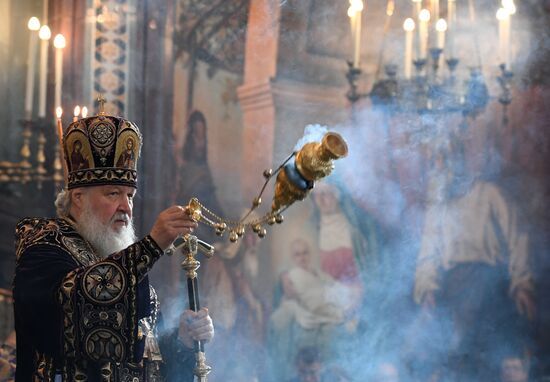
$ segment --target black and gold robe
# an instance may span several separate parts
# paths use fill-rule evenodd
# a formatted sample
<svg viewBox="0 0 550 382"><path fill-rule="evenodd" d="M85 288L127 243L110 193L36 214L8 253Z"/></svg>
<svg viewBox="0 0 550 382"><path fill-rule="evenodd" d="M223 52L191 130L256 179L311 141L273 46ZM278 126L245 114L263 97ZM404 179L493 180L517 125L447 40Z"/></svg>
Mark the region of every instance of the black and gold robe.
<svg viewBox="0 0 550 382"><path fill-rule="evenodd" d="M147 273L163 253L149 235L125 249L101 260L68 220L54 219L27 218L18 223L16 230L16 269L14 281L14 304L17 341L17 359L16 378L17 382L38 381L57 381L61 377L63 381L118 381L147 382L166 380L172 382L193 380L194 354L178 340L175 330L159 338L160 348L164 356L164 363L144 357L145 338L140 327L152 315L151 307L157 304L151 298Z"/></svg>

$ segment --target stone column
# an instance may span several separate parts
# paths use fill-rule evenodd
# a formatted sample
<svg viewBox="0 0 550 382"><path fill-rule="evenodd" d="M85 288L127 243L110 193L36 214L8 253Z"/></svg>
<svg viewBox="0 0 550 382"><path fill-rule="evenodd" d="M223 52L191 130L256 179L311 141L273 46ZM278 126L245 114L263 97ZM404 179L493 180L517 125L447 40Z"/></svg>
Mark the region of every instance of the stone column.
<svg viewBox="0 0 550 382"><path fill-rule="evenodd" d="M263 180L261 175L263 170L271 166L273 154L273 146L275 126L275 109L271 89L271 81L276 75L278 41L279 37L279 7L276 0L252 0L250 4L247 38L245 48L244 84L237 90L243 113L243 141L242 164L242 193L245 200L250 200L258 191Z"/></svg>

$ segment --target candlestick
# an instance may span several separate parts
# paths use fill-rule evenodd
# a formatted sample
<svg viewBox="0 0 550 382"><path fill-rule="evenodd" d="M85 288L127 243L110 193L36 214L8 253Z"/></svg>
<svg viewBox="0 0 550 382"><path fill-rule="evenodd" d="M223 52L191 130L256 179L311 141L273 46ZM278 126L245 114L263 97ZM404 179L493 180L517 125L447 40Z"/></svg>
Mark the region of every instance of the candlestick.
<svg viewBox="0 0 550 382"><path fill-rule="evenodd" d="M39 37L41 41L40 52L39 82L39 98L38 117L45 118L46 114L46 105L47 83L47 72L49 40L51 37L51 33L50 29L47 25L43 25L40 29L39 33Z"/></svg>
<svg viewBox="0 0 550 382"><path fill-rule="evenodd" d="M403 24L403 28L405 31L405 47L404 70L404 74L406 79L410 79L412 72L412 60L413 38L413 32L415 28L415 24L413 18L407 18Z"/></svg>
<svg viewBox="0 0 550 382"><path fill-rule="evenodd" d="M36 31L40 30L40 23L39 19L35 17L31 17L28 22L28 28L30 32L29 43L29 47L27 61L27 75L26 82L25 105L25 117L28 121L32 119L32 110L34 94L34 79L35 69L36 53L37 35Z"/></svg>
<svg viewBox="0 0 550 382"><path fill-rule="evenodd" d="M429 34L428 28L428 24L431 16L429 10L425 9L422 9L419 14L419 19L420 23L419 26L419 36L420 54L420 58L425 59L427 56L427 50Z"/></svg>
<svg viewBox="0 0 550 382"><path fill-rule="evenodd" d="M61 34L57 34L54 39L54 47L56 48L55 57L55 106L57 107L61 106L62 79L63 67L63 49L65 48L66 44L64 36Z"/></svg>

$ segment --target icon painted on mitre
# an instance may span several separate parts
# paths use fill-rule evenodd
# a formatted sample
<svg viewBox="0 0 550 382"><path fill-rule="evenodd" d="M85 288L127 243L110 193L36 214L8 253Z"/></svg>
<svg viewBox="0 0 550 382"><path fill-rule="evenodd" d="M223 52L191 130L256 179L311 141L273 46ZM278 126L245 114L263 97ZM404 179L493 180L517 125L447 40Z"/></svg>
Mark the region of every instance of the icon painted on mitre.
<svg viewBox="0 0 550 382"><path fill-rule="evenodd" d="M90 167L88 159L82 154L82 142L78 139L74 141L70 158L72 169L72 171L87 169Z"/></svg>
<svg viewBox="0 0 550 382"><path fill-rule="evenodd" d="M126 150L121 153L116 163L116 167L123 168L131 169L135 169L135 153L134 151L135 143L133 138L129 137L126 141Z"/></svg>

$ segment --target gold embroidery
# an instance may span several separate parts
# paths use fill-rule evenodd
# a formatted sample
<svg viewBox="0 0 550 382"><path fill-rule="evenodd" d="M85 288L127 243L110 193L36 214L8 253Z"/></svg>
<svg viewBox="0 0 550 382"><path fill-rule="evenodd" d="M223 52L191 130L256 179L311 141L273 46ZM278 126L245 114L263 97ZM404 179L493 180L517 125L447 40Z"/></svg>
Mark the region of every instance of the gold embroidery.
<svg viewBox="0 0 550 382"><path fill-rule="evenodd" d="M29 218L20 222L16 229L18 259L30 248L36 245L47 245L55 247L69 255L75 260L75 269L66 275L59 288L58 299L63 315L63 358L59 364L65 381L87 381L89 377L87 371L90 366L86 360L95 361L110 361L110 365L101 368L102 381L123 381L119 377L126 371L127 375L140 381L155 381L158 374L158 366L151 365L150 369L144 368L141 360L133 359L136 353L138 320L137 311L137 286L163 252L149 236L101 262L86 242L69 222L63 219L51 219ZM53 381L55 372L52 359L43 359L32 380L47 382Z"/></svg>

